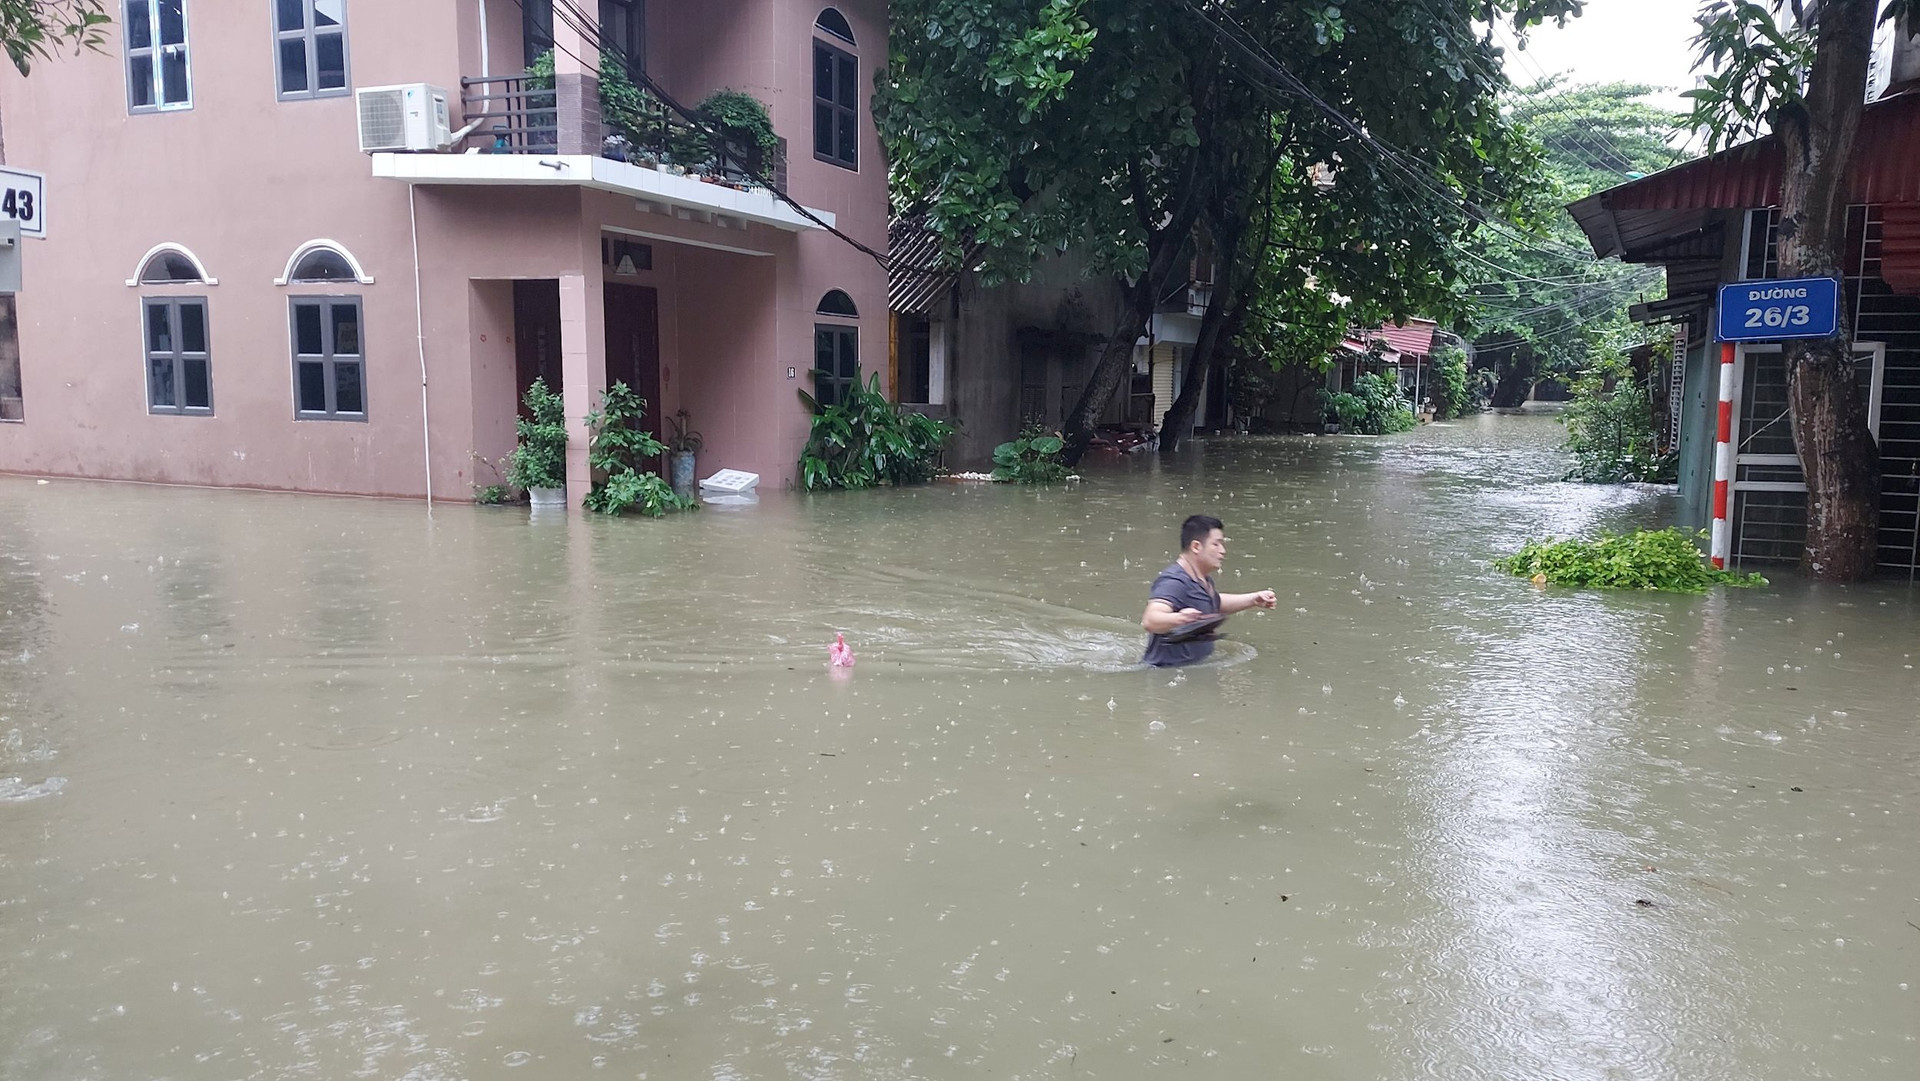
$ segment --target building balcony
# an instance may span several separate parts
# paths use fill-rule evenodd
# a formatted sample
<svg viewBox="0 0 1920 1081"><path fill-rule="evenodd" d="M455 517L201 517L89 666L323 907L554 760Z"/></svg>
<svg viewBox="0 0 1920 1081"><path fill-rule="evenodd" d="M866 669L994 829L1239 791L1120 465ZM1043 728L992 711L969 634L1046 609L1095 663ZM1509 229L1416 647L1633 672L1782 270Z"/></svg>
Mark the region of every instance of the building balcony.
<svg viewBox="0 0 1920 1081"><path fill-rule="evenodd" d="M437 185L580 186L632 196L639 209L723 228L743 228L750 223L796 232L833 225L834 214L810 208L804 215L761 181L784 184L783 152L765 153L746 133L717 124L693 124L641 87L622 86L615 95L594 91L593 81L524 74L461 79L461 102L464 124L452 145L442 152L383 152L372 155L374 176ZM603 105L617 117L613 124L603 118Z"/></svg>

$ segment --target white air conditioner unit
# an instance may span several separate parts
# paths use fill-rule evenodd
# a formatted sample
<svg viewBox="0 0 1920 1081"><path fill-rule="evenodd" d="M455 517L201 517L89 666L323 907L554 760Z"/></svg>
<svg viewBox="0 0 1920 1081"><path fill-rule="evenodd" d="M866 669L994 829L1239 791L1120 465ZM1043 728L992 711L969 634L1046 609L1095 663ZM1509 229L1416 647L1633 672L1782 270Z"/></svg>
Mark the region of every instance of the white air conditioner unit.
<svg viewBox="0 0 1920 1081"><path fill-rule="evenodd" d="M452 141L447 90L423 83L361 88L356 92L360 148L363 153L383 151L435 151L443 149Z"/></svg>

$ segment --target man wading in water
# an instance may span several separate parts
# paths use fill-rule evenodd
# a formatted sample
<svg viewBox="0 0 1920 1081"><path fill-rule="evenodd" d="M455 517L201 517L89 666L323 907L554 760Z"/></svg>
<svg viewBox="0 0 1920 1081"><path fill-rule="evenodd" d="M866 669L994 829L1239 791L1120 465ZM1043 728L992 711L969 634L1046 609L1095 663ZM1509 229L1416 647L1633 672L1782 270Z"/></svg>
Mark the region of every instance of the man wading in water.
<svg viewBox="0 0 1920 1081"><path fill-rule="evenodd" d="M1212 579L1220 569L1226 554L1222 521L1209 516L1197 515L1187 518L1181 529L1181 553L1176 562L1161 572L1154 581L1141 624L1149 634L1143 663L1157 667L1180 666L1200 662L1212 654L1214 642L1211 629L1184 641L1170 641L1169 636L1179 637L1176 629L1215 616L1222 617L1256 607L1272 609L1278 604L1273 590L1242 594L1219 594Z"/></svg>

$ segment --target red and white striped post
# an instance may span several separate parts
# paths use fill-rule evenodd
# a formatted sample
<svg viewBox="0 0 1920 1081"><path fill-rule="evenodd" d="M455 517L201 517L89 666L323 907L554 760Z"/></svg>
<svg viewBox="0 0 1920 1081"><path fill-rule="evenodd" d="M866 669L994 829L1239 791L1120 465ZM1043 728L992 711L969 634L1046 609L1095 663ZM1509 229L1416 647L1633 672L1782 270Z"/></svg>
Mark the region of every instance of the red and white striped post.
<svg viewBox="0 0 1920 1081"><path fill-rule="evenodd" d="M1721 345L1719 396L1713 496L1713 515L1710 546L1711 563L1714 567L1724 569L1730 556L1729 492L1733 469L1732 424L1732 406L1735 389L1735 344L1728 342Z"/></svg>

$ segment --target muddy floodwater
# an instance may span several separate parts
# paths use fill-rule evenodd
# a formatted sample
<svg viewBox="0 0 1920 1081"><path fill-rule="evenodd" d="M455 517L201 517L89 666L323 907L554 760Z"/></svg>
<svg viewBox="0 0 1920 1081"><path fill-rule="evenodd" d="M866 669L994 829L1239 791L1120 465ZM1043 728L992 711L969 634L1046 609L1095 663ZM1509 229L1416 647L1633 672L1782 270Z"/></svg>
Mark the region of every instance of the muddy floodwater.
<svg viewBox="0 0 1920 1081"><path fill-rule="evenodd" d="M0 1078L13 1079L1005 1078L1910 1080L1920 1075L1920 605L1906 584L1828 589L1793 580L1700 598L1540 590L1486 565L1525 536L1663 520L1662 491L1566 485L1551 418L1491 416L1392 438L1214 439L1171 463L1132 458L1061 491L954 485L810 498L782 494L663 521L531 520L527 510L0 479ZM1180 672L1135 670L1144 593L1192 511L1227 519L1226 590L1277 589L1279 610L1234 617L1213 664ZM857 652L849 679L825 666L836 630Z"/></svg>

